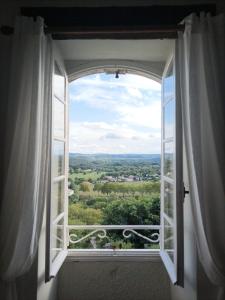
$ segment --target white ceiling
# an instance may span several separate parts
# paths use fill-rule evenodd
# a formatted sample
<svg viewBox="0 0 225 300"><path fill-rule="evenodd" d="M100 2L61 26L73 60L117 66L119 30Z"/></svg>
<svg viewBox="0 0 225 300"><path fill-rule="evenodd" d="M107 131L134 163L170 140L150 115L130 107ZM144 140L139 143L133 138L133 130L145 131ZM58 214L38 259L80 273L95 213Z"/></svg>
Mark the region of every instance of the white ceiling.
<svg viewBox="0 0 225 300"><path fill-rule="evenodd" d="M61 50L64 60L92 60L109 59L132 60L144 61L157 62L165 62L170 54L173 44L173 40L169 40L163 39L165 40L68 40L56 41L56 42Z"/></svg>

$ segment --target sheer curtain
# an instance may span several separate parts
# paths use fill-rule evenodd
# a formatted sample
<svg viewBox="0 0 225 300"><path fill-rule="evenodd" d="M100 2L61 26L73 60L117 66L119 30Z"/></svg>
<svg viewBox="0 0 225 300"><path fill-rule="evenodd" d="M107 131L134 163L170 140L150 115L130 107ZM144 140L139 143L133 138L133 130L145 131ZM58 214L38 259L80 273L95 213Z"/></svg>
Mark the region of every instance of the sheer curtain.
<svg viewBox="0 0 225 300"><path fill-rule="evenodd" d="M179 33L177 44L178 63L179 65L183 109L184 131L185 144L187 152L187 158L190 188L190 195L199 257L205 271L211 282L219 287L218 292L218 299L225 299L224 289L225 285L225 19L223 15L213 17L203 14L199 17L192 15L185 20L185 33Z"/></svg>
<svg viewBox="0 0 225 300"><path fill-rule="evenodd" d="M41 228L44 204L47 196L47 188L49 169L51 114L51 87L52 65L52 48L51 39L45 36L43 30L43 20L39 17L35 23L32 18L18 17L16 22L13 40L13 47L7 117L6 164L7 168L5 173L4 192L1 208L0 223L0 261L1 295L4 300L16 300L15 279L28 271L32 264L37 251L38 241Z"/></svg>

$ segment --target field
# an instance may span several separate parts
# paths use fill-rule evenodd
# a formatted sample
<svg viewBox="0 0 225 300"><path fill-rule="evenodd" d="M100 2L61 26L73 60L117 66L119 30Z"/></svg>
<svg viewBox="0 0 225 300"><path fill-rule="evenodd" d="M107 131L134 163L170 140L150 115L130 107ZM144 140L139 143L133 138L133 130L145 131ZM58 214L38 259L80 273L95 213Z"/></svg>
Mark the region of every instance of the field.
<svg viewBox="0 0 225 300"><path fill-rule="evenodd" d="M103 172L99 172L93 171L89 169L90 170L85 170L82 172L75 173L71 173L69 176L71 180L81 179L85 181L96 181L100 179L102 175L106 174Z"/></svg>
<svg viewBox="0 0 225 300"><path fill-rule="evenodd" d="M143 225L158 225L160 222L159 217L160 213L160 155L154 155L90 155L70 154L69 195L69 224L74 225ZM107 248L120 248L124 249L131 248L154 248L154 244L149 243L134 234L130 239L124 240L120 232L116 231L111 231L106 239L99 239L93 237L73 246L75 248ZM89 232L84 230L74 232L80 238ZM150 232L144 231L139 232L145 235Z"/></svg>

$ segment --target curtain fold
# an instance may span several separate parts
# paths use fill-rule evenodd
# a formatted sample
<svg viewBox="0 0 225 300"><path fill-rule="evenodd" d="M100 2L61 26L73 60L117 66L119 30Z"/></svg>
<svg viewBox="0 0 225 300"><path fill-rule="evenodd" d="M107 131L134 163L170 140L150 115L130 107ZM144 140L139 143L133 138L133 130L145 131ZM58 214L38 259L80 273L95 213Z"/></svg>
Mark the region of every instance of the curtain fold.
<svg viewBox="0 0 225 300"><path fill-rule="evenodd" d="M28 271L33 263L37 250L43 215L43 210L47 195L47 191L50 148L51 116L51 84L53 60L52 55L52 43L51 38L44 35L43 26L43 21L40 17L34 22L32 18L18 17L16 21L13 45L9 96L8 100L7 123L7 137L5 142L6 156L5 166L6 164L4 188L0 216L0 269L1 287L4 292L3 300L16 300L15 279Z"/></svg>
<svg viewBox="0 0 225 300"><path fill-rule="evenodd" d="M225 154L225 53L225 19L223 15L214 17L202 14L199 18L193 14L184 20L185 24L185 33L179 33L179 37L177 43L177 62L179 66L180 85L182 101L183 119L185 145L187 154L187 161L190 191L190 198L194 221L194 228L196 236L199 258L208 277L214 285L219 286L218 299L225 299L224 291L225 283Z"/></svg>

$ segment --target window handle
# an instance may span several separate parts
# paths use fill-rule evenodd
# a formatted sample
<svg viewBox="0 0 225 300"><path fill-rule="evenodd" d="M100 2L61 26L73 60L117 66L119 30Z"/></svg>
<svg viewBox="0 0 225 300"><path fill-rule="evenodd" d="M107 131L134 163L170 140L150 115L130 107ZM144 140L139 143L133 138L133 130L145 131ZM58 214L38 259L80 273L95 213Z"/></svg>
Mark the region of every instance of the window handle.
<svg viewBox="0 0 225 300"><path fill-rule="evenodd" d="M184 183L183 186L183 194L185 199L185 195L190 194L189 190L186 190Z"/></svg>

